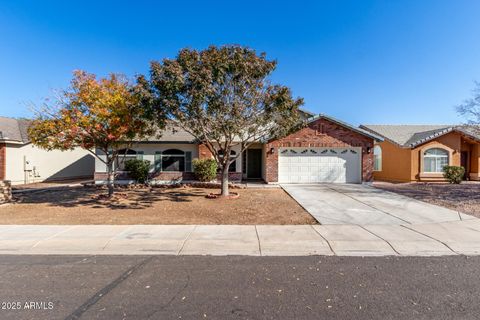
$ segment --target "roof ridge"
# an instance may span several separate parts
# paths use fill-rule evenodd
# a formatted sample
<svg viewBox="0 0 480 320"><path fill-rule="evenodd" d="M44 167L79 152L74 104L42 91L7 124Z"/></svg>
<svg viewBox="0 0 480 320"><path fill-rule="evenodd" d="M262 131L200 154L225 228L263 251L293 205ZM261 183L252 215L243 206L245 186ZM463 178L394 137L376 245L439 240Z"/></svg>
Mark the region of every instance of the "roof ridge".
<svg viewBox="0 0 480 320"><path fill-rule="evenodd" d="M362 126L441 126L450 127L462 125L463 124L362 124Z"/></svg>

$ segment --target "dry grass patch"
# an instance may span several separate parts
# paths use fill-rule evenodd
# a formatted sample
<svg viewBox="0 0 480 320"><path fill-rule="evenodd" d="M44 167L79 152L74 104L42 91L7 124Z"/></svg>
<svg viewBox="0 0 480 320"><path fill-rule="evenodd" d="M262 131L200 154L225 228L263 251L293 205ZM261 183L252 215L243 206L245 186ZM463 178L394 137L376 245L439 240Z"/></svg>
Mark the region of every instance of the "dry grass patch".
<svg viewBox="0 0 480 320"><path fill-rule="evenodd" d="M66 190L60 190L28 193L16 196L16 202L6 206L0 207L0 224L244 224L316 224L316 220L310 215L281 189L238 189L234 191L240 194L239 199L206 199L206 195L217 190L198 188L183 188L121 189L117 190L118 196L111 200L99 197L105 190L93 188L74 188Z"/></svg>

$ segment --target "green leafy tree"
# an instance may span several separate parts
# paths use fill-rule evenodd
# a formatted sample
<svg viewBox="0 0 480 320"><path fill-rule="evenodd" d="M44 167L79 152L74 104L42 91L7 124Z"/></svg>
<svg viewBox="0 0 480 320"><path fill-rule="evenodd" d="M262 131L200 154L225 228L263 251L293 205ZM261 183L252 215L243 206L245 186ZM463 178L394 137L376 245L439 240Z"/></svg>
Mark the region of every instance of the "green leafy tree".
<svg viewBox="0 0 480 320"><path fill-rule="evenodd" d="M276 67L277 63L267 59L265 53L258 55L252 49L239 46L228 46L218 47L212 46L202 51L182 49L176 58L151 63L151 80L152 88L158 98L156 106L160 112L167 110L174 121L186 131L190 133L208 148L216 161L221 172L221 195L229 196L228 181L228 167L246 149L253 143L284 135L299 123L298 107L303 104L303 99L293 99L290 89L284 86L271 84L269 77ZM231 157L231 149L239 145L242 151Z"/></svg>
<svg viewBox="0 0 480 320"><path fill-rule="evenodd" d="M154 133L151 116L152 105L143 78L139 78L137 84L132 84L122 75L112 74L107 78L97 79L95 75L80 71L75 71L71 83L71 87L61 92L52 102L48 101L37 113L37 117L29 128L29 136L33 144L45 149L70 150L77 147L85 148L106 165L108 176L108 194L112 197L114 190L115 168L114 163L120 155L120 150L128 148L133 141ZM162 128L164 123L158 120L156 125ZM95 148L101 150L103 155L96 154ZM159 114L158 107L156 111Z"/></svg>

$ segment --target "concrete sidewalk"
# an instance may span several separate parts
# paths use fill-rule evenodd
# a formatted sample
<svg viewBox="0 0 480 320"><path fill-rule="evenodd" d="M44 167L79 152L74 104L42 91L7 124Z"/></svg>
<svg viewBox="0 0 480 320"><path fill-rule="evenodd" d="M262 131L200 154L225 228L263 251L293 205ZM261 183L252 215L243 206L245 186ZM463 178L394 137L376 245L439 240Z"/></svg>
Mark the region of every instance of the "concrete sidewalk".
<svg viewBox="0 0 480 320"><path fill-rule="evenodd" d="M480 255L480 219L430 224L402 225L288 225L284 226L272 225L243 226L237 225L69 225L0 225L0 254L59 254L132 255L138 254L193 255L242 255L265 256L320 255L356 256L379 256L392 255L415 256L450 255L460 254L471 255Z"/></svg>

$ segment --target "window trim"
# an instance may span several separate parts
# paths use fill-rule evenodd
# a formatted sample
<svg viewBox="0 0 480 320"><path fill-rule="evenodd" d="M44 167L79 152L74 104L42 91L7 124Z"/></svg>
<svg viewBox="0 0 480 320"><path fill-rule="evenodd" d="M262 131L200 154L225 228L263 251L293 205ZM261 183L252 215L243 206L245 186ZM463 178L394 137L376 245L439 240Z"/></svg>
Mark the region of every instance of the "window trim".
<svg viewBox="0 0 480 320"><path fill-rule="evenodd" d="M373 167L373 171L380 172L382 171L383 167L383 150L381 146L377 144L375 144L373 150L373 156L374 160ZM376 157L379 157L379 166L377 169L376 166ZM380 152L380 154L375 155L375 150L379 150Z"/></svg>
<svg viewBox="0 0 480 320"><path fill-rule="evenodd" d="M432 177L440 178L443 177L443 172L425 172L425 166L424 155L426 151L437 148L446 151L448 154L448 161L447 165L452 165L453 157L453 152L454 150L442 144L438 143L433 143L428 145L427 145L419 149L420 169L419 167L420 178L425 177L425 178Z"/></svg>
<svg viewBox="0 0 480 320"><path fill-rule="evenodd" d="M443 148L434 147L425 150L422 152L423 160L423 167L424 173L430 173L434 174L443 172L443 170L438 170L439 164L439 160L442 159L446 159L446 165L444 166L448 166L450 158L448 150L443 149ZM426 171L426 167L425 162L428 159L434 159L435 163L434 167L435 171ZM428 152L433 150L439 150L444 153L442 154L427 154Z"/></svg>

